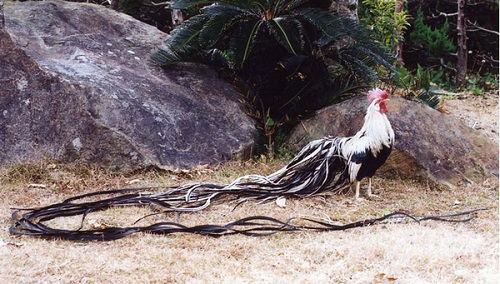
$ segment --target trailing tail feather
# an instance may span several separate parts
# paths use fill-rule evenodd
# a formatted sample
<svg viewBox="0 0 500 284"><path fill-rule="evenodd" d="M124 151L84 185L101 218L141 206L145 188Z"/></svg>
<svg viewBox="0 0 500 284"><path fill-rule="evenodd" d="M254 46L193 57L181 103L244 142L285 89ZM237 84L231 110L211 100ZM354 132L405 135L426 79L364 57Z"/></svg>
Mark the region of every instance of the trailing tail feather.
<svg viewBox="0 0 500 284"><path fill-rule="evenodd" d="M344 193L350 186L349 176L345 160L339 153L338 145L340 138L326 138L312 141L287 165L273 174L267 176L255 175L248 175L240 177L229 184L195 183L187 184L170 190L164 193L153 196L165 203L165 207L174 211L189 212L202 210L217 200L227 195L236 196L243 200L267 200L280 197L306 197L325 192Z"/></svg>
<svg viewBox="0 0 500 284"><path fill-rule="evenodd" d="M239 177L230 184L194 183L172 188L165 192L157 193L145 193L149 190L159 188L135 188L96 192L73 197L59 203L40 208L18 209L11 215L15 223L10 229L11 233L18 234L49 236L63 236L70 239L98 239L107 232L95 231L79 232L81 228L75 231L53 229L42 223L59 217L82 216L82 224L88 214L113 207L131 205L156 205L167 211L192 212L204 209L217 200L229 195L235 196L243 201L250 200L268 200L280 197L305 197L327 192L340 193L349 188L350 182L345 159L339 154L338 144L341 138L327 138L311 141L287 166L268 176L250 175ZM108 228L121 237L128 234L149 229L142 227L130 227L126 232L121 232L120 228ZM96 201L82 201L86 199L106 195L113 196ZM180 224L175 224L171 226L182 228ZM185 228L178 231L189 231ZM173 232L177 231L169 227Z"/></svg>

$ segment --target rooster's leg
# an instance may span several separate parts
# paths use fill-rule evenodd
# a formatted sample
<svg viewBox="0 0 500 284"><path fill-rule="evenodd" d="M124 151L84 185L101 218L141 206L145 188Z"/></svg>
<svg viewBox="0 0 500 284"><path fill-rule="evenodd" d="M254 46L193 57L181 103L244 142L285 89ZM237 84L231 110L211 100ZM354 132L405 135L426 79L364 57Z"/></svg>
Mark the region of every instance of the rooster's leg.
<svg viewBox="0 0 500 284"><path fill-rule="evenodd" d="M372 193L371 187L372 183L372 179L370 176L369 181L369 183L367 191L367 195L373 197L378 197L378 195Z"/></svg>
<svg viewBox="0 0 500 284"><path fill-rule="evenodd" d="M358 200L360 199L359 194L360 196L360 181L357 181L356 184L355 199Z"/></svg>

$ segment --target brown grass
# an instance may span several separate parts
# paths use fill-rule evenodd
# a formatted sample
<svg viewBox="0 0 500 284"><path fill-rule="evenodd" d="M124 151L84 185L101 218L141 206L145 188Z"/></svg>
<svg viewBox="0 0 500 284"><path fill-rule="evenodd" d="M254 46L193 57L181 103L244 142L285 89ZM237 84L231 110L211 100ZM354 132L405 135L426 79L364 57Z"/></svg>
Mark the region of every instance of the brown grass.
<svg viewBox="0 0 500 284"><path fill-rule="evenodd" d="M293 283L497 283L499 278L499 209L498 179L489 179L480 184L471 184L452 190L429 184L397 179L374 179L374 190L382 198L353 203L353 196L326 196L303 199L288 199L286 207L282 208L273 203L261 204L249 201L233 211L234 201L216 204L202 212L181 215L180 219L183 224L220 224L251 215L264 215L284 219L303 216L328 219L341 224L381 216L393 211L403 211L420 216L452 213L485 207L490 210L480 212L472 222L455 224L430 221L421 223L387 224L334 232L321 232L281 233L266 237L228 236L217 238L186 234L176 234L165 236L137 234L112 242L75 242L60 240L49 240L25 236L13 236L9 234L11 207L44 206L78 194L101 190L140 186L180 184L193 181L209 181L225 183L241 175L253 173L268 174L285 164L280 161L262 162L233 162L221 167L205 168L187 173L161 173L150 171L123 176L95 168L47 164L16 166L0 170L0 212L2 228L0 232L0 273L3 283L267 283L272 282ZM115 209L92 218L97 222L125 225L148 212L146 208L131 208ZM78 226L77 220L67 219L64 226ZM175 221L175 216L155 216L155 221L165 218Z"/></svg>

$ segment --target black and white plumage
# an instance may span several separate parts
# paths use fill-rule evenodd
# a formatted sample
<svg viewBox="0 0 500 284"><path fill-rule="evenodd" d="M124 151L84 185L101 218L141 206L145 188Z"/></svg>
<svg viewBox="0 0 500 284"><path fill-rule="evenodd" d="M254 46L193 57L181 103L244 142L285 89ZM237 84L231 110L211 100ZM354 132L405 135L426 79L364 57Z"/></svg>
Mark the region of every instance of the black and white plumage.
<svg viewBox="0 0 500 284"><path fill-rule="evenodd" d="M391 125L385 113L387 108L385 103L388 99L388 93L378 88L368 92L368 97L370 104L367 109L362 128L352 137L327 137L312 141L304 147L298 155L285 167L267 178L274 181L276 177L280 177L275 182L282 185L285 180L301 181L298 185L286 183L286 190L282 190L284 194L305 195L311 195L327 191L344 192L348 189L350 184L356 183L355 199L359 199L360 181L364 178L369 177L368 195L373 195L371 191L371 178L386 161L392 150L394 143L395 135Z"/></svg>
<svg viewBox="0 0 500 284"><path fill-rule="evenodd" d="M339 150L343 158L347 161L350 181L352 183L356 182L356 189L355 198L359 198L360 181L365 177L369 177L368 195L372 195L371 186L371 178L375 173L386 161L392 150L395 139L395 135L391 125L385 113L387 109L385 103L388 99L388 95L385 91L378 89L368 92L368 98L371 102L367 110L362 128L354 136L346 138L340 138L339 146Z"/></svg>

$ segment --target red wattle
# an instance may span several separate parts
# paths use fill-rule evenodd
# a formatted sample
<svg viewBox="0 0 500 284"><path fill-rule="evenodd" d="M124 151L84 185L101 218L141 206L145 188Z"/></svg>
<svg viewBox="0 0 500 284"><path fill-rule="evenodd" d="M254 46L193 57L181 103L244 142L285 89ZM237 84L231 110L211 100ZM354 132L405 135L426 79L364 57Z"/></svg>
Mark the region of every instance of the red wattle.
<svg viewBox="0 0 500 284"><path fill-rule="evenodd" d="M380 113L384 114L387 110L386 104L385 103L381 103L379 104L380 108Z"/></svg>

